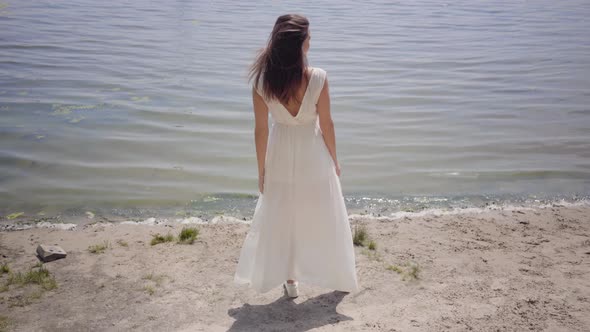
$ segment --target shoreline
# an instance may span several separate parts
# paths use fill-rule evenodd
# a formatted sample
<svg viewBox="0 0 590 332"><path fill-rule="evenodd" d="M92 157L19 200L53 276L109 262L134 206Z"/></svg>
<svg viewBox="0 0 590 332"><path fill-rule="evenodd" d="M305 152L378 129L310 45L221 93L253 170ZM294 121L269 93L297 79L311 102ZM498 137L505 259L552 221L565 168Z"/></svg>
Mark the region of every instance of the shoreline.
<svg viewBox="0 0 590 332"><path fill-rule="evenodd" d="M98 223L146 225L204 224L235 223L251 223L251 218L233 214L215 213L195 213L185 212L172 214L168 212L158 213L153 210L149 213L144 213L136 215L122 215L102 211L97 213L92 209L78 209L74 212L48 214L44 212L36 213L19 211L0 215L0 232L9 231L15 231L33 228L54 228L66 230L74 230ZM348 218L351 223L357 220L394 221L401 218L409 218L477 213L485 213L498 210L507 211L519 210L523 211L553 207L567 207L590 206L590 198L584 197L573 199L556 198L549 200L531 200L524 202L514 202L508 201L499 203L493 200L484 203L479 206L427 206L409 207L391 212L378 213L368 209L361 210L346 208L350 211ZM253 209L249 216L253 215Z"/></svg>
<svg viewBox="0 0 590 332"><path fill-rule="evenodd" d="M263 295L232 282L239 251L250 224L239 222L228 222L193 224L165 223L148 226L107 222L95 222L69 230L39 227L0 233L1 263L7 263L13 273L25 271L38 262L34 252L38 244L57 244L67 251L67 258L43 264L57 283L57 288L40 292L36 285L10 286L0 293L0 327L4 320L8 331L142 330L203 331L283 330L298 331L315 328L319 331L483 331L508 330L584 331L590 328L590 206L583 204L568 206L556 204L543 207L469 211L453 214L414 214L392 219L352 216L351 226L365 226L369 237L376 242L376 250L355 246L360 292L348 294L301 283L299 297L293 300L285 298L280 286ZM200 232L194 244L163 243L151 246L150 241L155 233L177 235L185 225L197 227ZM108 241L110 246L101 253L91 253L88 248ZM412 264L418 267L413 279L408 271ZM0 275L0 286L8 280L8 272Z"/></svg>

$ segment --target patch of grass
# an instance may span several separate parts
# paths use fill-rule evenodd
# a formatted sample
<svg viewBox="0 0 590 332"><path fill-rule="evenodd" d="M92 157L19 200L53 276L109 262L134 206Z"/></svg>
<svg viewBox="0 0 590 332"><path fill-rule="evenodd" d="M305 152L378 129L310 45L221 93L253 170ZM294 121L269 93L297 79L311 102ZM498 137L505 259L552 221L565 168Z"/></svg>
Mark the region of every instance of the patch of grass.
<svg viewBox="0 0 590 332"><path fill-rule="evenodd" d="M402 274L403 272L402 268L398 267L400 266L394 265L390 265L385 269L397 272L398 274Z"/></svg>
<svg viewBox="0 0 590 332"><path fill-rule="evenodd" d="M363 225L355 225L354 229L353 238L353 244L356 246L364 246L368 238L368 233L367 235L366 227Z"/></svg>
<svg viewBox="0 0 590 332"><path fill-rule="evenodd" d="M354 229L353 238L353 243L355 246L368 247L369 250L374 251L377 249L377 244L374 240L370 239L370 238L365 225L355 225Z"/></svg>
<svg viewBox="0 0 590 332"><path fill-rule="evenodd" d="M166 275L162 274L159 275L152 272L142 277L142 279L146 280L150 280L156 283L157 286L161 285L162 282L165 277L167 277Z"/></svg>
<svg viewBox="0 0 590 332"><path fill-rule="evenodd" d="M376 242L372 240L370 241L368 246L369 250L376 250Z"/></svg>
<svg viewBox="0 0 590 332"><path fill-rule="evenodd" d="M126 247L128 247L128 243L125 241L121 239L120 239L118 241L117 239L117 243L121 246Z"/></svg>
<svg viewBox="0 0 590 332"><path fill-rule="evenodd" d="M57 283L53 276L51 276L50 272L44 267L42 263L37 263L39 264L34 265L30 270L24 273L20 272L14 273L9 273L9 276L2 288L3 291L7 291L10 285L16 285L20 287L29 284L36 284L40 286L44 290L51 290L57 288Z"/></svg>
<svg viewBox="0 0 590 332"><path fill-rule="evenodd" d="M42 297L43 293L43 291L41 290L37 290L32 292L28 295L28 299L38 299Z"/></svg>
<svg viewBox="0 0 590 332"><path fill-rule="evenodd" d="M32 303L32 298L26 295L19 295L10 299L9 306L9 308L16 307L24 307Z"/></svg>
<svg viewBox="0 0 590 332"><path fill-rule="evenodd" d="M145 285L144 288L144 289L149 295L153 295L155 292L155 288L153 286L149 285Z"/></svg>
<svg viewBox="0 0 590 332"><path fill-rule="evenodd" d="M24 280L25 284L36 284L40 285L42 289L47 290L51 290L57 288L57 283L55 279L45 267L41 263L41 265L28 271L24 276Z"/></svg>
<svg viewBox="0 0 590 332"><path fill-rule="evenodd" d="M162 235L158 233L156 234L154 234L152 239L151 242L151 246L156 245L161 243L170 242L174 241L174 237L172 234Z"/></svg>
<svg viewBox="0 0 590 332"><path fill-rule="evenodd" d="M199 234L199 229L195 227L184 227L181 231L178 237L178 242L181 243L193 244Z"/></svg>
<svg viewBox="0 0 590 332"><path fill-rule="evenodd" d="M110 242L105 240L102 244L98 244L89 246L88 249L89 252L95 254L99 254L104 253L106 249L110 247Z"/></svg>
<svg viewBox="0 0 590 332"><path fill-rule="evenodd" d="M7 274L5 273L10 273L10 270L11 272L9 265L8 267L8 263L2 263L4 264L0 265L0 275Z"/></svg>
<svg viewBox="0 0 590 332"><path fill-rule="evenodd" d="M148 273L141 278L144 280L152 281L147 283L147 284L143 286L143 290L147 292L150 296L154 294L156 291L157 287L159 287L162 283L164 279L168 277L167 275L163 274L156 274L152 272Z"/></svg>
<svg viewBox="0 0 590 332"><path fill-rule="evenodd" d="M0 316L0 332L2 332L7 331L11 324L10 325L10 320L8 317L4 316Z"/></svg>
<svg viewBox="0 0 590 332"><path fill-rule="evenodd" d="M409 279L410 280L415 280L420 279L419 274L421 270L420 266L418 264L414 263L410 263L406 262L405 264L404 262L404 268L401 267L397 265L390 265L385 269L389 270L394 271L401 275L403 280Z"/></svg>
<svg viewBox="0 0 590 332"><path fill-rule="evenodd" d="M373 250L363 249L362 252L364 254L371 260L380 261L382 261L382 259L379 254L375 251Z"/></svg>
<svg viewBox="0 0 590 332"><path fill-rule="evenodd" d="M418 275L420 271L420 267L416 264L409 264L409 270L407 273L408 278L413 279L419 279L419 277Z"/></svg>

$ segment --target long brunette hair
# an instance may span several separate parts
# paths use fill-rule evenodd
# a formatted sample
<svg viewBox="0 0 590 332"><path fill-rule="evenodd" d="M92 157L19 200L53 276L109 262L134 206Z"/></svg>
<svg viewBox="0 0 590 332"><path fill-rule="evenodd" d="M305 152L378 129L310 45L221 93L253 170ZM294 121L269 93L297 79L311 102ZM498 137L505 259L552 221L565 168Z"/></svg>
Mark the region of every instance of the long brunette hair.
<svg viewBox="0 0 590 332"><path fill-rule="evenodd" d="M304 78L304 72L307 66L307 60L303 52L302 46L308 36L308 31L309 23L308 19L300 15L294 14L286 14L278 17L268 41L267 46L260 51L250 69L249 76L250 80L254 80L255 86L259 86L260 80L263 79L261 88L264 98L271 100L277 100L286 105L295 95Z"/></svg>

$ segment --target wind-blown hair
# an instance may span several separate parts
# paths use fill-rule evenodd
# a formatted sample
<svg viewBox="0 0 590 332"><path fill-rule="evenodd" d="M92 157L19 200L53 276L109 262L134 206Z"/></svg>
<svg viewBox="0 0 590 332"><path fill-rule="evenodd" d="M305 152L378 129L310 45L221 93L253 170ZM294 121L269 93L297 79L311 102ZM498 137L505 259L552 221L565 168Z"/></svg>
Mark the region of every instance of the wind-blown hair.
<svg viewBox="0 0 590 332"><path fill-rule="evenodd" d="M286 14L278 17L268 41L267 46L260 51L250 68L249 75L249 79L254 81L254 86L259 86L261 78L263 81L261 87L263 97L269 100L277 100L284 104L289 104L289 102L295 95L304 78L304 72L307 66L307 60L303 51L302 46L308 35L309 22L307 18L296 14Z"/></svg>

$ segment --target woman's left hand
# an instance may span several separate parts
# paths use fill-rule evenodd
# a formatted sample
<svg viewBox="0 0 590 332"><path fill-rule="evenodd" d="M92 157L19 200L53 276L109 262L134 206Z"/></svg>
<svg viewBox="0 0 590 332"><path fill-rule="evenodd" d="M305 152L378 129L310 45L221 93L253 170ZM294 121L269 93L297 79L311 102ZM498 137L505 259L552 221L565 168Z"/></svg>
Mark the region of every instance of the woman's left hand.
<svg viewBox="0 0 590 332"><path fill-rule="evenodd" d="M335 166L336 173L338 176L339 178L341 174L341 169L339 163L336 163Z"/></svg>

